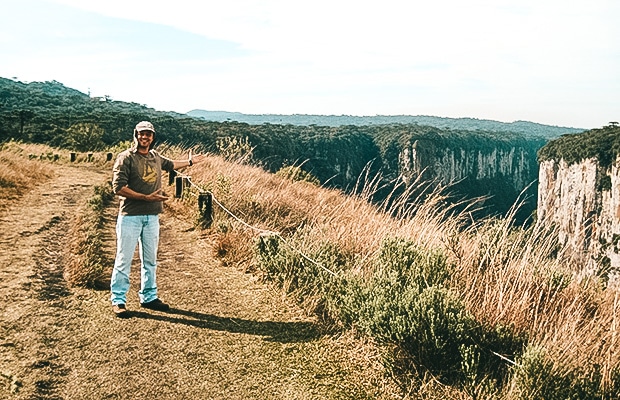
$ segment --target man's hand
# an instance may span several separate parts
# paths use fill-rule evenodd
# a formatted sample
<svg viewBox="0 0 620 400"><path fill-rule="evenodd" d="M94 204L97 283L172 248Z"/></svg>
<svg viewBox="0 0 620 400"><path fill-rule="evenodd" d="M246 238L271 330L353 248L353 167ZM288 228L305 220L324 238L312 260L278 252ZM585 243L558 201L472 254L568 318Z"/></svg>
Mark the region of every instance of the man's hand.
<svg viewBox="0 0 620 400"><path fill-rule="evenodd" d="M145 201L154 202L161 201L165 201L169 199L169 198L162 189L160 189L148 195L145 195L144 198Z"/></svg>
<svg viewBox="0 0 620 400"><path fill-rule="evenodd" d="M145 194L139 193L131 189L127 186L122 187L116 194L123 197L132 199L152 202L165 201L169 198L168 197L161 188L150 194Z"/></svg>
<svg viewBox="0 0 620 400"><path fill-rule="evenodd" d="M189 156L192 161L193 165L198 164L205 160L206 155L204 154L200 154L192 155L191 151L190 150Z"/></svg>

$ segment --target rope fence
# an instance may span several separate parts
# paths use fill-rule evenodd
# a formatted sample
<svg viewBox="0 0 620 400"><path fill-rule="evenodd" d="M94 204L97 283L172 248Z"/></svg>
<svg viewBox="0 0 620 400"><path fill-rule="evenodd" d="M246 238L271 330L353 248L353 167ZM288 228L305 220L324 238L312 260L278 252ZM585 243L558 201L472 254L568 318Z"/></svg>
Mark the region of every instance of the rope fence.
<svg viewBox="0 0 620 400"><path fill-rule="evenodd" d="M199 194L199 208L202 213L207 210L207 206L208 198L232 218L247 228L255 231L262 235L271 236L276 237L292 250L296 252L306 260L312 263L333 276L337 276L337 274L320 263L305 254L305 253L294 246L285 239L277 232L259 228L248 223L241 219L228 209L214 197L212 193L203 189L191 181L191 177L183 174L177 171L171 172L170 183L175 182L177 186L175 193L179 194L176 198L182 198L184 182L198 190ZM512 360L492 350L488 350L492 354L506 362L514 366L520 365ZM209 227L213 221L212 212L212 203L208 212ZM201 196L205 196L201 201ZM205 218L205 213L202 217Z"/></svg>
<svg viewBox="0 0 620 400"><path fill-rule="evenodd" d="M302 251L294 246L277 232L256 227L248 223L240 218L228 209L209 191L203 189L192 181L190 176L183 174L175 170L169 175L169 184L175 183L175 198L182 198L184 187L189 186L195 188L199 193L198 202L199 210L202 216L203 223L203 227L207 228L210 227L213 221L213 215L212 217L213 208L212 204L214 203L227 214L232 218L247 228L257 232L261 235L275 237L282 241L287 247L296 252L304 259L312 263L326 272L336 277L337 274L317 261L308 256Z"/></svg>

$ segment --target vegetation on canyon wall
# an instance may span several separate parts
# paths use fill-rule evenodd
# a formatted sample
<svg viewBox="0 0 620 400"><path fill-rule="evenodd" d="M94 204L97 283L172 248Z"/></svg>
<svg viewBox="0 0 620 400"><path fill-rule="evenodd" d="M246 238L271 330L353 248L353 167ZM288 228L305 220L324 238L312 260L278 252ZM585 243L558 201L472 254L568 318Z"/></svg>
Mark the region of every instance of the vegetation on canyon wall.
<svg viewBox="0 0 620 400"><path fill-rule="evenodd" d="M504 148L521 148L526 150L530 166L527 179L533 182L537 177L536 152L546 139L519 132L480 130L480 124L475 124L470 131L455 123L451 128L445 119L436 119L441 127L415 124L387 124L324 126L313 125L271 124L252 125L234 121L212 122L178 113L157 111L140 104L113 100L109 97L92 97L54 81L25 83L0 78L0 142L11 139L33 143L40 143L80 151L95 151L130 140L133 127L138 120L151 120L158 129L157 142L190 147L200 150L225 155L229 153L238 155L241 147L245 148L244 158L273 173L287 166L296 166L315 177L324 185L352 191L359 186L360 177L375 177L380 172L385 190L378 192L376 200L380 201L392 191L397 179L401 174L399 155L405 148L417 142L424 145L426 154L439 153L446 148L478 154ZM475 176L469 177L452 188L458 195L467 197L492 196L490 211L505 213L514 202L521 189L506 184L507 179L500 174L493 177ZM423 166L427 171L434 169L430 158L429 164ZM534 208L531 203L527 214Z"/></svg>

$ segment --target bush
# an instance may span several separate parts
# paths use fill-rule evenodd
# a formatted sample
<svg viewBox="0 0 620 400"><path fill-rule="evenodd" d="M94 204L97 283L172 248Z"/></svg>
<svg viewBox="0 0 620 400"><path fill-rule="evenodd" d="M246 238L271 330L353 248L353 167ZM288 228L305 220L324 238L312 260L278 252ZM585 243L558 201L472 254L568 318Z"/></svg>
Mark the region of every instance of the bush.
<svg viewBox="0 0 620 400"><path fill-rule="evenodd" d="M322 243L319 250L307 258L298 251L286 244L281 237L273 235L259 237L257 241L257 255L259 267L264 270L266 279L273 281L289 293L293 293L299 302L312 312L319 314L326 320L333 321L332 310L326 307L326 303L331 294L337 287L341 278L337 272L342 270L347 264L347 257L340 251L338 247L330 243Z"/></svg>
<svg viewBox="0 0 620 400"><path fill-rule="evenodd" d="M560 400L573 399L577 400L616 399L620 396L620 375L617 369L610 372L607 384L608 388L603 388L603 374L599 365L584 366L576 369L563 365L563 360L549 356L544 347L537 345L530 345L525 350L514 370L513 381L514 394L518 399L531 400Z"/></svg>
<svg viewBox="0 0 620 400"><path fill-rule="evenodd" d="M326 243L312 256L337 273L335 277L290 248L278 236L262 236L257 243L259 265L268 279L278 284L325 319L344 328L355 328L391 350L385 360L394 373L418 371L420 376L429 371L445 382L461 384L472 392L495 393L508 376L507 362L495 354L514 358L521 350L526 339L513 334L511 328L503 326L482 327L466 309L463 303L447 285L452 269L442 252L423 249L406 240L390 239L385 241L376 257L372 276L365 278L347 267L351 260L334 245Z"/></svg>
<svg viewBox="0 0 620 400"><path fill-rule="evenodd" d="M341 297L331 301L331 304L340 304L340 317L343 324L356 326L359 330L373 337L383 344L395 344L404 355L406 362L423 368L440 375L448 375L460 369L461 359L459 347L467 342L468 333L474 329L475 322L462 303L444 284L449 276L450 267L442 253L422 250L405 240L395 239L385 241L377 259L374 275L367 280L351 277L341 280L338 291L332 294Z"/></svg>

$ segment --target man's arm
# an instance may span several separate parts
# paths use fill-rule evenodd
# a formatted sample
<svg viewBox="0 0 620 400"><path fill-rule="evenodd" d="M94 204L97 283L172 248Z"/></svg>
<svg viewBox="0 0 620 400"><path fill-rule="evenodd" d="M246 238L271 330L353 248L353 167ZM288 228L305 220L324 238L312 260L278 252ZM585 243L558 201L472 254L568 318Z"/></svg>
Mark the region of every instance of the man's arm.
<svg viewBox="0 0 620 400"><path fill-rule="evenodd" d="M188 159L186 160L173 160L174 168L175 169L187 167L196 164L200 163L204 161L205 155L203 154L192 155L191 149L188 155Z"/></svg>
<svg viewBox="0 0 620 400"><path fill-rule="evenodd" d="M174 168L175 170L180 168L187 167L193 165L193 160L191 164L189 159L187 160L173 160Z"/></svg>
<svg viewBox="0 0 620 400"><path fill-rule="evenodd" d="M126 198L151 202L164 201L168 200L168 197L164 194L162 188L150 194L145 194L139 193L131 189L127 186L123 186L116 194L122 196Z"/></svg>

